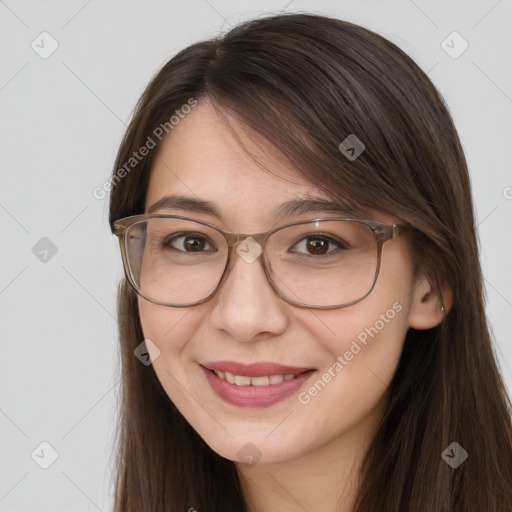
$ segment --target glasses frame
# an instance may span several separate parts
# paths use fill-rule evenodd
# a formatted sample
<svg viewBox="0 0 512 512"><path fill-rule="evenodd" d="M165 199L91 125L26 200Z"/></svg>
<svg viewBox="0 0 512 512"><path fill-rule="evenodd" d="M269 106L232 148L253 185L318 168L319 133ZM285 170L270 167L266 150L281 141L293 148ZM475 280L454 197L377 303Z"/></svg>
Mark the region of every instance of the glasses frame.
<svg viewBox="0 0 512 512"><path fill-rule="evenodd" d="M189 307L204 303L212 298L220 288L228 273L228 269L232 258L233 248L248 237L252 237L261 247L261 261L268 281L275 292L286 302L295 306L316 309L338 309L352 305L363 300L371 293L375 286L380 272L382 256L382 249L384 242L402 235L409 229L409 225L396 223L392 224L385 224L379 221L367 219L356 219L344 217L324 217L297 221L279 226L265 232L248 234L227 232L208 222L179 215L155 214L141 214L127 217L118 220L113 223L113 234L118 237L125 275L129 283L138 295L151 302L168 307ZM375 276L371 287L367 293L356 300L339 305L327 306L310 305L289 298L281 291L270 275L269 264L266 258L265 246L270 236L281 230L292 226L311 223L318 221L348 221L360 223L370 227L375 237L377 249L377 262ZM166 303L152 298L146 295L137 287L128 262L126 234L129 227L136 223L149 220L155 218L174 218L198 223L209 227L220 233L225 239L228 249L228 254L223 272L216 286L210 294L202 299L191 303L181 304Z"/></svg>

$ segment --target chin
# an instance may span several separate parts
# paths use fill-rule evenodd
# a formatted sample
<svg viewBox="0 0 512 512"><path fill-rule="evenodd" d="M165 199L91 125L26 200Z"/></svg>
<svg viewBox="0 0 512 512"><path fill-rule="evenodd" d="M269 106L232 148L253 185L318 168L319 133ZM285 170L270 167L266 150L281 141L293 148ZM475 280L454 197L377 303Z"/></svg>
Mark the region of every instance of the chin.
<svg viewBox="0 0 512 512"><path fill-rule="evenodd" d="M249 435L246 430L238 436L236 432L230 431L233 436L232 438L227 434L221 439L201 436L211 449L219 455L227 459L245 466L273 464L286 462L301 455L305 448L304 442L300 444L301 448L296 450L294 446L290 443L291 439L287 436L287 440L277 436L273 439L266 438L261 432L257 435Z"/></svg>

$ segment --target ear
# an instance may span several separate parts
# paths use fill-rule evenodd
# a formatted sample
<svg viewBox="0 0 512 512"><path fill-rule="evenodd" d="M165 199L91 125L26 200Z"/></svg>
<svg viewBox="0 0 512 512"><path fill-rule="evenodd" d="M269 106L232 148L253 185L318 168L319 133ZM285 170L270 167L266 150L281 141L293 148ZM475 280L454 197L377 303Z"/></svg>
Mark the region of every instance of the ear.
<svg viewBox="0 0 512 512"><path fill-rule="evenodd" d="M419 275L416 281L412 296L411 306L409 312L409 326L416 329L421 330L429 329L435 327L440 324L453 305L453 294L451 288L445 283L441 283L437 292L425 275Z"/></svg>

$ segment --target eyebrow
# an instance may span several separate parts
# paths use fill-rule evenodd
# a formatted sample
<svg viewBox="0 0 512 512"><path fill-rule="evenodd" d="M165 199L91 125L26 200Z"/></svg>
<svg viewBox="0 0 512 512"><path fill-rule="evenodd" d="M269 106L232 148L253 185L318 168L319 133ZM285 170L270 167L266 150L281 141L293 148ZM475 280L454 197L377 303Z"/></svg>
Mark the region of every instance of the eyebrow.
<svg viewBox="0 0 512 512"><path fill-rule="evenodd" d="M306 213L327 212L345 216L358 217L365 216L362 210L341 201L333 201L318 197L311 197L306 199L295 199L287 201L276 206L271 212L271 216L274 221L283 218ZM177 209L186 212L204 214L214 216L220 219L222 218L219 208L211 201L180 195L169 195L160 199L148 208L148 213L153 213L160 210L168 210Z"/></svg>

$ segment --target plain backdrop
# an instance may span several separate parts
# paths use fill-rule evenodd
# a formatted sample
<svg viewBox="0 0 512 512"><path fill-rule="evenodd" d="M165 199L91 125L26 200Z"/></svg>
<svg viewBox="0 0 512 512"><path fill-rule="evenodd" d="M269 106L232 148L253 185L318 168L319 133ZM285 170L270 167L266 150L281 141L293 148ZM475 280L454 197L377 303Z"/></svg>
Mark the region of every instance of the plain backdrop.
<svg viewBox="0 0 512 512"><path fill-rule="evenodd" d="M220 34L240 21L269 13L304 11L324 13L361 24L389 38L411 56L426 72L442 93L453 116L469 162L476 209L487 298L486 308L496 341L496 349L508 389L512 391L512 283L511 260L512 180L512 75L510 57L512 46L512 0L448 1L405 0L383 1L251 1L243 0L133 1L78 0L54 2L0 0L0 153L1 157L0 218L1 235L0 296L1 334L0 385L0 511L109 511L113 504L110 477L111 454L118 394L117 339L115 296L122 269L117 243L107 225L107 201L94 198L93 190L108 180L120 140L138 97L154 73L180 49L196 41Z"/></svg>

